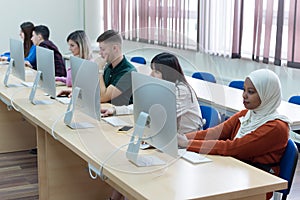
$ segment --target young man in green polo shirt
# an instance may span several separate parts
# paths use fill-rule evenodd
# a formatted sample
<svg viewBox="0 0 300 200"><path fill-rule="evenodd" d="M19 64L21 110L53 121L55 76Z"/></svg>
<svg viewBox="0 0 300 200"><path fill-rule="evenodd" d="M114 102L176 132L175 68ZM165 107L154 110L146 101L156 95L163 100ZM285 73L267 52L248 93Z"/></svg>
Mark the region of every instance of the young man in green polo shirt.
<svg viewBox="0 0 300 200"><path fill-rule="evenodd" d="M114 105L125 105L132 104L132 97L131 76L131 72L136 70L134 66L126 59L122 52L122 39L121 35L117 32L113 30L107 30L97 38L97 42L99 43L100 55L107 63L105 67L103 73L100 74L100 88L101 102L106 102L111 103Z"/></svg>

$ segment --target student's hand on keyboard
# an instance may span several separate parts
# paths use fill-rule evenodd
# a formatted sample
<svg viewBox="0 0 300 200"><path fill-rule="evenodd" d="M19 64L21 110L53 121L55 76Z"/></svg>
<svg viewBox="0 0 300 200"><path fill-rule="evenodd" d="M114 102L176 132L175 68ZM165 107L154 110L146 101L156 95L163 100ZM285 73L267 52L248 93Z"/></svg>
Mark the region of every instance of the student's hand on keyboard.
<svg viewBox="0 0 300 200"><path fill-rule="evenodd" d="M178 146L184 148L186 148L188 146L188 142L189 142L187 138L184 134L177 134Z"/></svg>
<svg viewBox="0 0 300 200"><path fill-rule="evenodd" d="M72 94L72 91L70 90L64 90L60 91L57 95L57 97L65 97L63 96L71 98Z"/></svg>
<svg viewBox="0 0 300 200"><path fill-rule="evenodd" d="M101 113L103 117L105 117L109 116L114 115L116 111L114 107L109 107L111 108L101 108Z"/></svg>
<svg viewBox="0 0 300 200"><path fill-rule="evenodd" d="M8 57L2 56L0 57L0 61L2 61L3 62L8 60Z"/></svg>
<svg viewBox="0 0 300 200"><path fill-rule="evenodd" d="M28 61L24 61L25 66L31 68L32 68L32 66L30 62Z"/></svg>

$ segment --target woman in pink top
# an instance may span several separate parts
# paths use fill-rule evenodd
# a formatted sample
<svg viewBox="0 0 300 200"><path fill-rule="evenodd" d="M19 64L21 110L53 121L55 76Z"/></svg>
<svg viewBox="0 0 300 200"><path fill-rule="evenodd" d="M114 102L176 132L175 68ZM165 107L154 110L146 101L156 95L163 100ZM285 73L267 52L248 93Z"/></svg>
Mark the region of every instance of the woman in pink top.
<svg viewBox="0 0 300 200"><path fill-rule="evenodd" d="M69 34L69 35L67 38L67 42L69 46L69 50L70 50L73 56L75 56L79 57L83 59L91 60L92 58L92 54L90 42L86 34L83 30L77 30L73 32ZM66 83L67 86L69 87L73 86L72 85L71 68L70 66L67 70L67 77L56 77L56 81L60 81Z"/></svg>

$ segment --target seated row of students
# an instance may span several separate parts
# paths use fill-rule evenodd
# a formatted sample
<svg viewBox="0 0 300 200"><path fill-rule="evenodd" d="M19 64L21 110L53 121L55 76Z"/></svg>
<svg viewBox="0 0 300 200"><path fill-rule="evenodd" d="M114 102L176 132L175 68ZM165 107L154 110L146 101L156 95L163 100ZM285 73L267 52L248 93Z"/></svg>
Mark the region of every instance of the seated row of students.
<svg viewBox="0 0 300 200"><path fill-rule="evenodd" d="M100 76L101 102L110 102L116 105L125 105L132 104L131 89L131 78L130 71L136 71L135 67L126 59L122 52L122 37L117 31L109 30L99 36L97 40L100 50L100 55L106 63L108 63L102 76ZM61 54L55 44L49 40L50 32L48 27L44 25L35 26L30 22L24 22L21 26L20 36L23 40L24 48L25 65L37 70L36 61L36 46L44 47L54 51L55 67L55 73L56 79L65 82L68 86L72 86L71 79L71 71L69 66L67 71ZM84 59L93 60L90 42L84 31L79 30L71 33L67 38L67 43L69 44L69 48L73 55ZM9 62L10 58L9 54L4 54L1 59ZM60 92L60 95L72 93L68 90ZM30 59L26 56L29 55Z"/></svg>
<svg viewBox="0 0 300 200"><path fill-rule="evenodd" d="M198 102L197 97L192 87L188 83L184 75L183 71L177 58L175 55L165 52L155 55L151 62L151 70L152 68L151 76L160 79L166 80L175 83L176 87L176 101L177 125L178 133L182 134L201 129L204 124L201 116L202 116ZM104 108L100 111L106 116L112 115L133 114L133 104L126 106L115 106L108 108ZM159 98L164 98L162 97L156 97Z"/></svg>
<svg viewBox="0 0 300 200"><path fill-rule="evenodd" d="M184 74L177 57L169 53L163 53L156 55L151 61L151 70L152 68L151 76L160 79L166 80L175 83L176 87L176 102L177 124L177 132L180 134L184 134L188 132L195 131L201 129L203 125L202 117L200 109L196 95L194 91L185 78ZM105 116L113 114L121 115L122 114L132 114L133 110L133 104L126 106L115 106L110 109L102 109L101 112L103 112ZM115 190L114 190L112 195L110 199L119 199L123 198L122 194ZM157 98L163 98L163 93L162 96L158 96Z"/></svg>
<svg viewBox="0 0 300 200"><path fill-rule="evenodd" d="M96 39L99 44L99 54L106 64L104 70L102 65L100 76L100 83L101 103L111 103L115 105L125 105L132 104L131 74L132 71L136 71L136 69L127 59L123 54L122 49L122 38L120 34L116 31L112 30L108 30L103 33ZM63 95L70 96L72 91L70 89L66 89L61 91L58 95Z"/></svg>
<svg viewBox="0 0 300 200"><path fill-rule="evenodd" d="M243 102L246 109L237 113L226 121L215 127L204 130L199 130L203 124L196 96L192 89L185 80L184 75L177 59L174 55L167 53L162 53L155 56L151 62L152 76L176 83L177 89L177 101L178 145L191 151L208 154L214 154L227 156L231 156L264 170L277 175L279 174L279 163L286 147L289 135L289 125L290 121L284 116L278 114L277 109L281 102L281 85L278 76L270 70L266 69L257 70L251 73L245 78L245 82L243 96ZM132 112L132 107L116 106L112 109L106 110L101 110L106 114L122 114L122 110L128 113ZM111 199L118 199L123 196L115 190ZM270 199L273 193L267 193L266 199Z"/></svg>
<svg viewBox="0 0 300 200"><path fill-rule="evenodd" d="M167 53L162 53L155 56L151 62L152 76L158 78L170 81L176 83L178 138L178 142L179 146L198 153L213 154L231 156L274 174L279 175L279 163L286 147L289 135L289 120L284 116L279 115L277 111L281 101L281 85L278 76L273 72L267 69L256 70L248 75L245 80L243 96L243 102L246 109L237 113L224 122L217 126L206 130L200 130L203 124L196 96L193 90L186 81L182 70L177 59L174 55ZM131 78L130 73L136 70L125 57L122 52L122 36L117 32L109 29L99 36L97 40L100 50L100 55L107 63L103 71L100 75L101 102L109 102L115 105L114 109L102 110L106 115L115 113L122 114L122 109L130 115L132 107L123 107L132 103L131 94ZM118 199L122 195L115 191L111 199ZM70 94L72 91L62 91L62 93ZM266 195L266 199L270 199L271 193ZM72 42L68 42L71 50ZM74 49L73 55L78 55Z"/></svg>
<svg viewBox="0 0 300 200"><path fill-rule="evenodd" d="M245 81L243 96L243 102L246 109L237 113L224 122L214 127L204 130L193 131L185 134L177 134L178 142L179 146L188 150L203 154L219 155L226 156L231 156L256 167L262 170L266 171L275 175L279 175L280 169L280 161L288 142L290 126L289 128L290 121L286 116L280 115L277 111L282 99L281 92L281 85L278 76L270 70L266 69L262 69L251 72L246 78ZM110 199L121 199L124 197L118 191L114 191ZM103 110L107 114L118 113L119 106L111 110ZM266 199L271 199L273 192L266 193Z"/></svg>
<svg viewBox="0 0 300 200"><path fill-rule="evenodd" d="M42 25L34 26L33 23L29 22L25 22L21 24L20 36L23 41L24 51L25 65L34 69L37 69L36 62L36 46L40 46L54 51L55 67L55 75L58 76L66 76L66 70L63 58L57 47L53 42L49 40L50 32L48 27L44 25ZM1 55L1 61L10 61L10 55L11 54L8 53Z"/></svg>

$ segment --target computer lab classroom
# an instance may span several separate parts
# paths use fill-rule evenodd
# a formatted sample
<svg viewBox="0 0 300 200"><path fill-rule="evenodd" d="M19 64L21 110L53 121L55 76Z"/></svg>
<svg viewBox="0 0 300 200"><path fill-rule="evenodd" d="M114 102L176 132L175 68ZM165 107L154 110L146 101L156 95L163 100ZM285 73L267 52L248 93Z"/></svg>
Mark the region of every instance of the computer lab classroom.
<svg viewBox="0 0 300 200"><path fill-rule="evenodd" d="M297 0L1 0L0 55L11 52L10 39L22 41L20 25L25 22L31 22L34 26L46 25L50 32L49 40L55 44L61 54L67 70L73 58L66 36L77 30L81 30L88 36L93 58L98 67L105 59L99 44L99 36L110 29L116 31L122 37L121 54L138 72L132 72L132 86L149 88L149 92L144 91L145 101L137 100L135 105L134 97L142 95L133 91L133 111L122 115L115 114L118 108L126 105L114 105L113 101L99 104L99 108L114 111L107 117L103 117L103 113L97 118L86 115L85 111L80 110L80 97L86 95L74 87L68 87L65 82L55 81L56 94L64 90L72 90L73 95L69 96L70 103L63 103L48 95L37 81L45 81L47 75L36 75L39 71L24 65L25 79L34 82L36 77L36 88L22 85L19 77L15 76L13 61L0 61L0 200L67 200L67 199L183 199L227 200L300 199L300 166L297 165L300 147L300 7ZM242 140L242 138L213 138L208 135L216 127L227 127L226 122L247 107L246 94L251 94L247 84L256 71L266 71L279 78L278 89L282 96L274 115L283 117L288 121L285 147L280 152L280 159L275 163L262 165L268 167L266 171L259 163L251 163L241 159L241 154L211 153L203 148L210 148L211 152L226 152L226 150L214 150L220 142L234 143L234 140ZM195 96L199 105L197 109L201 113L201 127L195 131L208 133L199 151L190 147L198 144L197 138L189 138L189 134L170 133L161 130L174 130L180 122L173 115L174 123L162 114L155 119L151 119L151 108L145 116L139 111L148 103L154 111L161 100L161 108L164 104L171 106L178 101L175 97L168 99L170 97L164 93L172 90L173 94L179 87L176 82L171 84L168 81L162 81L158 91L150 91L151 87L145 87L158 79L150 77L154 72L152 60L162 53L175 56L181 66L185 82ZM72 112L72 121L83 122L83 128L71 127L67 117ZM38 100L50 100L50 104L35 104L30 100L33 92ZM145 132L161 122L162 129L149 136ZM273 146L259 147L272 156ZM86 73L80 73L82 80L93 82ZM166 115L171 113L176 116L176 110L164 109ZM134 86L134 79L145 80ZM103 69L95 77L102 77ZM103 71L111 64L107 61ZM99 79L100 89L103 79ZM184 146L184 154L179 153ZM188 142L185 146L179 141ZM172 139L165 139L173 134ZM242 123L243 117L237 123Z"/></svg>

